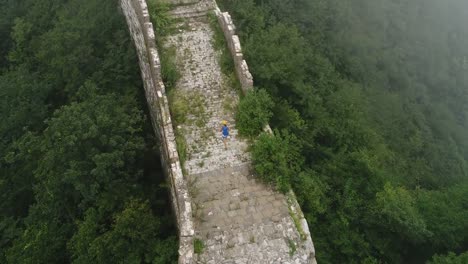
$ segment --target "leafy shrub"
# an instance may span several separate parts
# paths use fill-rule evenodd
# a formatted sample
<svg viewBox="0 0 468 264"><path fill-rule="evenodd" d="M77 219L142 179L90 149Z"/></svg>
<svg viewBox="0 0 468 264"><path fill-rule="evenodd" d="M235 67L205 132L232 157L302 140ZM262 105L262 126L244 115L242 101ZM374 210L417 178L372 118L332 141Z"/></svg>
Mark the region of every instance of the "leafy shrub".
<svg viewBox="0 0 468 264"><path fill-rule="evenodd" d="M261 179L276 186L278 190L284 193L290 189L291 183L291 179L297 175L303 162L303 159L300 152L300 146L298 140L292 135L285 133L282 135L276 130L274 135L262 133L252 147L252 154L254 170Z"/></svg>
<svg viewBox="0 0 468 264"><path fill-rule="evenodd" d="M389 227L394 232L400 234L401 238L407 236L407 240L416 242L415 243L423 241L433 235L428 229L423 217L420 213L416 205L416 201L409 191L402 187L394 187L389 183L384 185L384 189L376 194L376 210L381 214L379 222Z"/></svg>
<svg viewBox="0 0 468 264"><path fill-rule="evenodd" d="M257 136L268 122L272 115L273 102L271 98L267 92L262 89L257 90L253 90L247 93L245 97L242 98L239 104L238 109L236 116L237 127L241 136L252 137Z"/></svg>
<svg viewBox="0 0 468 264"><path fill-rule="evenodd" d="M174 46L170 46L172 47L166 48L161 47L160 49L161 71L162 78L164 83L168 90L171 90L175 85L181 76L181 75L177 67L175 60L176 54L176 50Z"/></svg>
<svg viewBox="0 0 468 264"><path fill-rule="evenodd" d="M311 213L307 213L306 216L307 221L313 225L317 222L317 218L319 214L325 213L327 208L327 197L326 197L329 187L326 183L321 180L319 175L315 171L309 170L303 170L295 177L291 180L292 188L296 195L298 201L301 206L301 209L305 212L313 212Z"/></svg>
<svg viewBox="0 0 468 264"><path fill-rule="evenodd" d="M168 99L170 107L171 115L174 121L176 126L183 124L187 121L189 112L190 112L190 103L188 99L178 90L170 90L168 93Z"/></svg>

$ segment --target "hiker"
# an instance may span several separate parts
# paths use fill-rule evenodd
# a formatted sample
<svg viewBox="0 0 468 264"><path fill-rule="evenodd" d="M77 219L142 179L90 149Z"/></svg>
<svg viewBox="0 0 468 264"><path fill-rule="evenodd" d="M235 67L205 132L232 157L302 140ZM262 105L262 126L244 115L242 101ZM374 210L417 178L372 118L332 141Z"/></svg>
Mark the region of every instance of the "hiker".
<svg viewBox="0 0 468 264"><path fill-rule="evenodd" d="M220 131L221 133L222 131L222 138L224 145L226 151L227 148L227 139L229 135L229 127L227 126L227 122L228 121L224 120L223 119L222 124L223 125Z"/></svg>

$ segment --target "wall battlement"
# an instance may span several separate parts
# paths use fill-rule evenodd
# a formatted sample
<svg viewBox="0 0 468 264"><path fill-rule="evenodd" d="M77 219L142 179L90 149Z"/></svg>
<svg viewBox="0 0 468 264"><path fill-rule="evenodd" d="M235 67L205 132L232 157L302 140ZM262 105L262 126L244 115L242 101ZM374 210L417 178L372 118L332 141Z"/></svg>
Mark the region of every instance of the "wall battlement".
<svg viewBox="0 0 468 264"><path fill-rule="evenodd" d="M232 21L231 17L228 12L221 12L219 8L216 5L215 12L216 16L224 34L226 40L233 59L237 76L241 84L241 87L244 93L253 88L253 78L250 72L247 64L243 57L241 46L239 38L235 33L235 26Z"/></svg>

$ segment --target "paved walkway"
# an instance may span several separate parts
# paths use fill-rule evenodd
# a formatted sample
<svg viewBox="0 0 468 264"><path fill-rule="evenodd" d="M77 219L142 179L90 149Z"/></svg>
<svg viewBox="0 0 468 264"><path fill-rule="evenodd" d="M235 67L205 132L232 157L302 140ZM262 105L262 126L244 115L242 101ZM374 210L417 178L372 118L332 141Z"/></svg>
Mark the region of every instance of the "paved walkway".
<svg viewBox="0 0 468 264"><path fill-rule="evenodd" d="M194 214L196 237L204 243L204 249L197 256L197 263L217 264L222 263L309 263L308 252L303 248L299 234L291 217L285 197L262 184L253 177L250 168L250 157L247 151L248 143L238 137L233 112L238 101L238 92L229 85L222 73L218 61L220 54L212 47L213 33L206 11L212 8L211 2L202 0L194 5L186 5L175 7L171 13L181 20L175 33L167 37L164 42L166 48L173 47L176 51L177 66L182 75L175 88L175 95L171 97L172 103L178 102L188 106L187 119L177 128L186 138L188 153L184 168L191 182L190 190L194 203ZM228 150L224 150L220 131L222 120L228 120L231 134L228 144Z"/></svg>

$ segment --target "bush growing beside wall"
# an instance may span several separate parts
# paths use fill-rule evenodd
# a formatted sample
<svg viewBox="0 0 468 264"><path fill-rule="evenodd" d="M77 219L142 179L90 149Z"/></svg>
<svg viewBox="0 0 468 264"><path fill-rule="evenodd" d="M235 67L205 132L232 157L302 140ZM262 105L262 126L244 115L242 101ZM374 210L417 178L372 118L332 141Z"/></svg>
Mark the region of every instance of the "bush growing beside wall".
<svg viewBox="0 0 468 264"><path fill-rule="evenodd" d="M170 17L169 12L170 9L169 4L163 2L159 0L150 0L147 1L150 17L154 27L157 31L158 35L163 36L170 32L174 21L174 19Z"/></svg>
<svg viewBox="0 0 468 264"><path fill-rule="evenodd" d="M249 137L252 138L260 134L264 127L269 121L272 116L272 109L274 104L271 98L265 90L260 89L250 91L240 100L236 117L237 127L241 136Z"/></svg>
<svg viewBox="0 0 468 264"><path fill-rule="evenodd" d="M264 181L272 184L280 191L284 193L290 190L291 180L298 174L303 163L304 162L300 152L301 147L296 137L287 133L280 133L277 131L273 134L262 133L252 147L252 160L254 169L257 175Z"/></svg>
<svg viewBox="0 0 468 264"><path fill-rule="evenodd" d="M170 90L174 87L181 76L180 72L177 68L176 61L175 62L176 51L175 47L164 48L162 45L159 45L161 64L161 72L163 81L167 89Z"/></svg>

